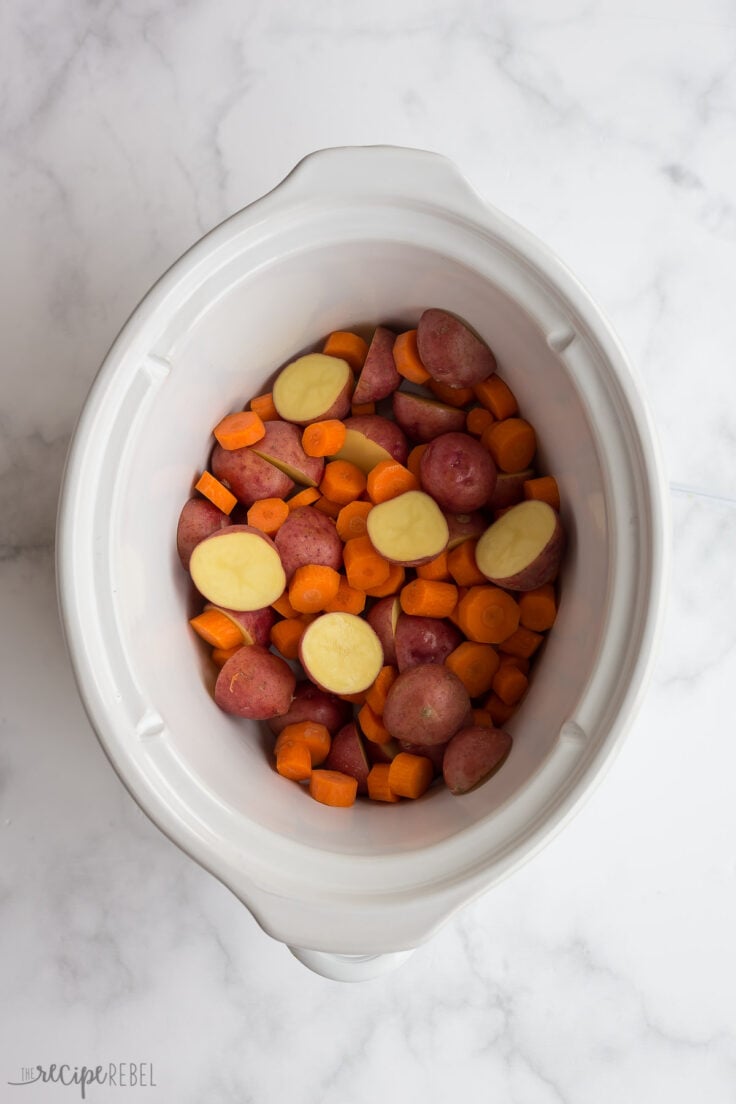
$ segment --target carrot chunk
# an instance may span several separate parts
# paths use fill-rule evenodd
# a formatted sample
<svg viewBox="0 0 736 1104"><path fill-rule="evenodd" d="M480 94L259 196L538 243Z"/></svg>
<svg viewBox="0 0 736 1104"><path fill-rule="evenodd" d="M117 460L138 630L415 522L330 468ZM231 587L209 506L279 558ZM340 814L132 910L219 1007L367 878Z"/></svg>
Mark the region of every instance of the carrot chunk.
<svg viewBox="0 0 736 1104"><path fill-rule="evenodd" d="M314 508L327 516L336 520L339 515L341 504L333 501L324 496L320 496L313 504Z"/></svg>
<svg viewBox="0 0 736 1104"><path fill-rule="evenodd" d="M373 503L357 500L342 506L337 518L336 525L338 534L344 542L357 537L365 536L367 531L366 524L366 519L372 508Z"/></svg>
<svg viewBox="0 0 736 1104"><path fill-rule="evenodd" d="M473 709L473 725L480 727L493 727L493 722L490 713L484 709Z"/></svg>
<svg viewBox="0 0 736 1104"><path fill-rule="evenodd" d="M289 601L287 591L285 591L276 601L271 604L273 609L285 618L293 618L298 616L297 612L293 607Z"/></svg>
<svg viewBox="0 0 736 1104"><path fill-rule="evenodd" d="M445 659L445 665L456 674L466 688L469 697L475 698L490 691L495 675L499 668L499 658L495 649L489 644L484 644L471 641L464 641Z"/></svg>
<svg viewBox="0 0 736 1104"><path fill-rule="evenodd" d="M214 647L223 650L229 649L238 644L243 645L243 635L239 627L228 617L217 609L207 610L190 620L190 625L201 638Z"/></svg>
<svg viewBox="0 0 736 1104"><path fill-rule="evenodd" d="M556 479L550 475L529 480L524 481L523 486L523 490L525 499L534 499L546 502L556 510L559 511L560 507L560 499L559 488Z"/></svg>
<svg viewBox="0 0 736 1104"><path fill-rule="evenodd" d="M276 769L279 774L294 781L303 781L310 778L312 771L310 751L305 743L292 742L283 745L276 754Z"/></svg>
<svg viewBox="0 0 736 1104"><path fill-rule="evenodd" d="M368 775L367 781L368 793L369 798L373 800L395 803L401 799L391 790L389 783L389 777L390 763L376 763L372 767Z"/></svg>
<svg viewBox="0 0 736 1104"><path fill-rule="evenodd" d="M277 738L273 750L277 754L282 747L291 743L300 743L308 748L310 755L312 768L318 766L328 757L331 744L331 739L329 731L325 725L308 721L302 721L285 726Z"/></svg>
<svg viewBox="0 0 736 1104"><path fill-rule="evenodd" d="M298 616L280 621L273 625L270 631L270 641L285 659L297 659L299 652L299 645L303 632L309 623Z"/></svg>
<svg viewBox="0 0 736 1104"><path fill-rule="evenodd" d="M389 596L398 592L404 584L406 573L404 567L398 564L389 563L389 574L386 580L382 583L366 589L366 594L370 597L379 598Z"/></svg>
<svg viewBox="0 0 736 1104"><path fill-rule="evenodd" d="M511 706L516 705L524 694L528 685L528 681L525 675L515 666L507 664L499 667L493 679L492 689L505 704Z"/></svg>
<svg viewBox="0 0 736 1104"><path fill-rule="evenodd" d="M396 368L400 375L411 382L418 384L424 384L431 376L422 363L418 353L417 340L417 330L415 329L398 335L393 347L393 355Z"/></svg>
<svg viewBox="0 0 736 1104"><path fill-rule="evenodd" d="M388 692L396 678L398 673L395 667L388 665L382 668L373 684L366 693L366 702L376 716L381 716L384 708Z"/></svg>
<svg viewBox="0 0 736 1104"><path fill-rule="evenodd" d="M491 693L484 703L484 707L491 717L494 726L503 727L516 711L516 706L510 706L503 702L496 693Z"/></svg>
<svg viewBox="0 0 736 1104"><path fill-rule="evenodd" d="M454 609L457 602L457 589L453 584L417 578L402 589L400 597L401 607L404 612L411 615L436 618L448 617Z"/></svg>
<svg viewBox="0 0 736 1104"><path fill-rule="evenodd" d="M447 581L450 576L448 561L448 552L442 552L438 556L424 564L417 566L416 571L418 577L432 581Z"/></svg>
<svg viewBox="0 0 736 1104"><path fill-rule="evenodd" d="M473 400L475 396L473 388L454 388L432 379L426 384L429 388L440 401L456 407L461 407L466 405Z"/></svg>
<svg viewBox="0 0 736 1104"><path fill-rule="evenodd" d="M265 434L265 426L259 415L252 411L242 411L227 415L215 426L213 433L216 439L223 449L230 451L251 445L260 440Z"/></svg>
<svg viewBox="0 0 736 1104"><path fill-rule="evenodd" d="M345 441L347 431L343 422L338 419L328 419L312 423L305 428L302 435L302 447L307 455L313 457L325 457L335 455L342 447Z"/></svg>
<svg viewBox="0 0 736 1104"><path fill-rule="evenodd" d="M326 603L335 598L338 592L340 581L340 575L333 567L311 564L298 567L292 577L289 588L289 600L294 609L301 613L316 613L324 610Z"/></svg>
<svg viewBox="0 0 736 1104"><path fill-rule="evenodd" d="M428 443L416 445L410 452L407 461L407 467L420 483L421 482L420 471L420 464L422 455L427 450Z"/></svg>
<svg viewBox="0 0 736 1104"><path fill-rule="evenodd" d="M466 418L466 424L467 432L473 436L480 437L485 429L494 422L494 418L490 411L482 407L476 407L469 411Z"/></svg>
<svg viewBox="0 0 736 1104"><path fill-rule="evenodd" d="M366 702L361 708L358 713L358 723L363 734L369 741L379 744L386 744L391 738L389 733L383 724L380 718Z"/></svg>
<svg viewBox="0 0 736 1104"><path fill-rule="evenodd" d="M372 503L377 504L390 500L408 491L420 489L416 476L404 466L394 460L386 460L378 463L369 473L367 477L367 491Z"/></svg>
<svg viewBox="0 0 736 1104"><path fill-rule="evenodd" d="M237 499L222 483L205 470L195 485L195 490L200 493L224 513L229 515L237 503Z"/></svg>
<svg viewBox="0 0 736 1104"><path fill-rule="evenodd" d="M364 610L366 602L366 593L352 586L341 576L336 595L325 604L324 612L345 612L359 615Z"/></svg>
<svg viewBox="0 0 736 1104"><path fill-rule="evenodd" d="M525 628L538 632L547 631L554 623L557 612L554 588L550 583L522 594L519 599L520 613L520 624Z"/></svg>
<svg viewBox="0 0 736 1104"><path fill-rule="evenodd" d="M213 648L211 655L212 660L220 669L228 659L238 651L241 647L245 646L241 638L241 642L227 649Z"/></svg>
<svg viewBox="0 0 736 1104"><path fill-rule="evenodd" d="M499 588L491 586L472 586L458 605L458 617L460 628L468 639L480 643L499 644L511 637L518 627L519 621L519 604L507 593Z"/></svg>
<svg viewBox="0 0 736 1104"><path fill-rule="evenodd" d="M365 403L351 403L351 416L358 416L366 414L375 414L376 410L376 402L369 402Z"/></svg>
<svg viewBox="0 0 736 1104"><path fill-rule="evenodd" d="M511 417L518 412L518 403L513 393L506 383L495 373L475 386L474 391L479 402L491 412L496 419L501 420Z"/></svg>
<svg viewBox="0 0 736 1104"><path fill-rule="evenodd" d="M273 398L271 393L267 393L253 398L250 402L250 409L259 416L262 422L277 420L281 420L273 402Z"/></svg>
<svg viewBox="0 0 736 1104"><path fill-rule="evenodd" d="M483 585L487 580L477 566L475 558L475 550L478 540L467 540L457 546L448 553L447 562L449 573L457 584L465 586Z"/></svg>
<svg viewBox="0 0 736 1104"><path fill-rule="evenodd" d="M366 476L356 465L344 460L336 460L326 464L320 486L320 492L333 503L344 505L357 499L366 488Z"/></svg>
<svg viewBox="0 0 736 1104"><path fill-rule="evenodd" d="M289 507L283 499L275 498L269 498L256 501L247 511L247 518L248 524L271 536L276 533L289 514Z"/></svg>
<svg viewBox="0 0 736 1104"><path fill-rule="evenodd" d="M348 807L353 805L356 799L358 782L356 778L337 771L320 769L312 771L309 783L309 791L311 796L320 803L334 807Z"/></svg>
<svg viewBox="0 0 736 1104"><path fill-rule="evenodd" d="M501 650L510 655L528 659L534 654L544 640L543 636L524 627L516 628L514 633L505 638L501 644Z"/></svg>
<svg viewBox="0 0 736 1104"><path fill-rule="evenodd" d="M389 773L388 780L389 788L397 795L413 799L420 797L431 785L434 775L433 763L427 757L406 752L399 752L389 765Z"/></svg>
<svg viewBox="0 0 736 1104"><path fill-rule="evenodd" d="M482 441L488 448L496 464L503 472L510 473L520 472L529 467L536 451L536 437L533 427L522 418L509 418L503 421L495 422L483 432Z"/></svg>
<svg viewBox="0 0 736 1104"><path fill-rule="evenodd" d="M322 350L324 354L345 360L354 372L358 372L363 366L368 350L368 345L364 339L355 333L343 331L335 331L328 336Z"/></svg>
<svg viewBox="0 0 736 1104"><path fill-rule="evenodd" d="M390 563L377 553L368 536L349 539L346 543L343 552L343 557L349 584L357 589L366 590L378 586L388 580L390 573Z"/></svg>

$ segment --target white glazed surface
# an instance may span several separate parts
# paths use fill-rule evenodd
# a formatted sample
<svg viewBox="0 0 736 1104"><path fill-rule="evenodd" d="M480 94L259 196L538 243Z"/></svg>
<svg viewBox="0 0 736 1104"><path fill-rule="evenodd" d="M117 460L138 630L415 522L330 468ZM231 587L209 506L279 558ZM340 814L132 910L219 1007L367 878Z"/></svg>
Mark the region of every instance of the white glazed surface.
<svg viewBox="0 0 736 1104"><path fill-rule="evenodd" d="M161 1100L275 1100L311 1101L476 1098L579 1102L732 1100L734 1076L734 759L730 688L736 676L732 554L734 543L732 312L733 234L732 13L720 4L595 4L505 8L490 16L475 4L321 8L295 18L286 5L221 4L145 11L31 3L12 7L1 39L8 128L2 143L5 263L2 441L2 792L2 1069L8 1081L28 1062L152 1060ZM379 141L436 148L452 156L483 195L550 243L602 303L643 377L665 445L672 483L675 559L664 645L645 705L609 775L571 825L532 862L464 909L394 975L360 988L341 987L308 973L261 931L234 897L175 848L138 810L116 778L82 714L56 623L50 544L61 460L85 391L116 331L152 280L205 230L276 183L303 153L320 146ZM50 1086L2 1091L11 1100L48 1101L65 1092ZM384 31L380 82L368 80ZM303 82L298 102L287 90L286 74Z"/></svg>

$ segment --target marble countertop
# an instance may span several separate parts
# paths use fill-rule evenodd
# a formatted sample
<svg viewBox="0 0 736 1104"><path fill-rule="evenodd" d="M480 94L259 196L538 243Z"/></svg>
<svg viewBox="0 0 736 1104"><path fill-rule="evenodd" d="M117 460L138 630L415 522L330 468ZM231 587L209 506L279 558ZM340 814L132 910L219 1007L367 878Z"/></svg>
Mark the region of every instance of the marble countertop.
<svg viewBox="0 0 736 1104"><path fill-rule="evenodd" d="M0 568L2 676L0 683L0 1101L79 1100L79 1086L10 1085L36 1064L146 1063L156 1087L88 1087L90 1102L147 1098L180 1104L489 1100L536 1104L732 1103L736 1098L736 726L731 691L736 680L736 396L733 325L736 248L736 8L725 0L523 0L416 0L299 4L245 0L83 3L79 0L7 0L0 15L0 193L2 197L2 401L0 405ZM308 151L325 146L369 142L416 146L446 152L488 199L545 240L570 266L606 311L639 371L659 429L670 480L675 552L666 626L654 680L626 744L603 783L567 829L519 872L457 915L398 971L360 987L314 976L265 935L235 898L159 833L119 784L84 716L62 643L56 608L52 547L56 501L65 450L88 386L119 327L153 280L203 232L274 185Z"/></svg>

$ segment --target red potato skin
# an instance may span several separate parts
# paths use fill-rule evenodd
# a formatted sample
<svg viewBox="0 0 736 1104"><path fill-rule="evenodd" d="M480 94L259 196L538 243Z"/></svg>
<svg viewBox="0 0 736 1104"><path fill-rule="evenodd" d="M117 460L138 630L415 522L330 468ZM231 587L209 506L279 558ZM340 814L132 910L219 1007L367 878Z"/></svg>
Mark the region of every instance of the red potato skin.
<svg viewBox="0 0 736 1104"><path fill-rule="evenodd" d="M205 608L219 610L239 627L243 635L243 642L248 645L256 644L268 648L270 643L270 631L276 619L275 611L270 607L266 607L251 611L237 611L215 606L208 602Z"/></svg>
<svg viewBox="0 0 736 1104"><path fill-rule="evenodd" d="M308 456L302 447L300 430L294 425L282 420L274 420L265 422L265 436L250 448L261 457L269 461L277 460L289 465L304 476L303 484L313 486L319 484L323 475L325 463L324 458Z"/></svg>
<svg viewBox="0 0 736 1104"><path fill-rule="evenodd" d="M286 713L268 720L268 726L277 737L286 725L307 721L318 724L323 724L329 731L332 736L348 723L352 715L352 708L350 703L343 701L336 696L318 688L309 680L303 680L297 683L291 703Z"/></svg>
<svg viewBox="0 0 736 1104"><path fill-rule="evenodd" d="M407 742L403 742L397 745L400 750L408 752L412 754L425 756L432 762L434 770L435 776L442 774L442 768L444 755L447 743L431 745L420 745Z"/></svg>
<svg viewBox="0 0 736 1104"><path fill-rule="evenodd" d="M239 501L248 507L259 499L271 497L285 498L296 486L292 479L273 465L259 456L249 447L226 451L218 443L213 450L211 462L211 469L216 478L227 485Z"/></svg>
<svg viewBox="0 0 736 1104"><path fill-rule="evenodd" d="M196 545L215 532L231 525L231 518L206 499L192 498L185 503L180 515L177 528L177 551L183 567L188 570L191 554Z"/></svg>
<svg viewBox="0 0 736 1104"><path fill-rule="evenodd" d="M468 539L478 539L488 529L488 518L480 512L462 513L453 513L445 512L445 517L448 524L449 536L446 550L450 551Z"/></svg>
<svg viewBox="0 0 736 1104"><path fill-rule="evenodd" d="M511 750L513 739L505 730L495 728L472 726L461 730L448 742L444 755L442 769L444 780L451 792L456 795L465 794L492 776L505 762Z"/></svg>
<svg viewBox="0 0 736 1104"><path fill-rule="evenodd" d="M441 434L449 432L460 432L464 429L466 416L463 409L454 407L404 391L395 391L393 395L393 411L396 421L407 436L413 440L423 443L429 442Z"/></svg>
<svg viewBox="0 0 736 1104"><path fill-rule="evenodd" d="M345 428L361 433L376 444L382 447L399 463L405 464L408 456L408 443L401 427L394 422L379 415L369 414L351 416L344 421Z"/></svg>
<svg viewBox="0 0 736 1104"><path fill-rule="evenodd" d="M429 443L420 460L420 477L422 486L435 500L443 510L451 510L457 513L472 512L481 508L493 494L497 478L497 469L489 452L479 441L467 434L454 432L441 435Z"/></svg>
<svg viewBox="0 0 736 1104"><path fill-rule="evenodd" d="M503 509L521 502L524 498L523 485L524 481L534 478L534 469L527 469L519 473L506 473L498 472L495 487L486 505L492 510Z"/></svg>
<svg viewBox="0 0 736 1104"><path fill-rule="evenodd" d="M397 667L396 639L392 621L394 605L397 600L393 595L379 600L368 612L366 619L376 633L383 649L385 664Z"/></svg>
<svg viewBox="0 0 736 1104"><path fill-rule="evenodd" d="M402 613L398 620L395 640L397 665L400 672L419 665L431 663L442 664L448 656L462 642L463 636L452 623L441 619L409 615Z"/></svg>
<svg viewBox="0 0 736 1104"><path fill-rule="evenodd" d="M280 554L287 581L290 581L297 568L311 564L328 566L338 570L342 567L342 543L337 533L334 520L308 506L294 509L275 535L275 546Z"/></svg>
<svg viewBox="0 0 736 1104"><path fill-rule="evenodd" d="M379 325L374 334L352 398L352 403L359 404L378 401L387 397L400 385L401 377L396 369L392 351L397 335L387 328Z"/></svg>
<svg viewBox="0 0 736 1104"><path fill-rule="evenodd" d="M442 309L429 308L421 315L417 329L417 347L421 361L433 379L452 387L471 387L485 379L496 371L496 361L491 349L457 318Z"/></svg>
<svg viewBox="0 0 736 1104"><path fill-rule="evenodd" d="M293 671L284 660L259 645L241 647L221 668L215 687L215 702L225 713L256 720L265 720L286 713L291 703L296 681Z"/></svg>
<svg viewBox="0 0 736 1104"><path fill-rule="evenodd" d="M548 542L532 562L520 571L510 577L500 578L486 576L491 583L508 590L523 592L535 589L554 580L558 572L565 545L565 534L558 515L555 528ZM487 574L479 564L479 569L483 574Z"/></svg>
<svg viewBox="0 0 736 1104"><path fill-rule="evenodd" d="M445 743L458 731L470 707L470 700L460 679L446 667L438 664L425 664L413 667L399 674L388 693L383 714L383 722L390 735L397 740L424 746Z"/></svg>
<svg viewBox="0 0 736 1104"><path fill-rule="evenodd" d="M340 729L333 738L328 756L323 765L324 769L335 770L353 777L358 781L358 793L367 794L367 780L370 767L363 741L354 722L350 722Z"/></svg>

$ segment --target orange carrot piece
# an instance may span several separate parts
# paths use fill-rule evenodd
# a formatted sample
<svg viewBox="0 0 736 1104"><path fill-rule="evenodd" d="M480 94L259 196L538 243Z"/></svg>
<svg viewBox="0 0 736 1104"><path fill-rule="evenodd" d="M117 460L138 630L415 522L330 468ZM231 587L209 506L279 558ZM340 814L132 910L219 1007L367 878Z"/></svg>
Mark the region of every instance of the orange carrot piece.
<svg viewBox="0 0 736 1104"><path fill-rule="evenodd" d="M372 508L372 503L357 500L343 506L338 515L336 525L338 534L344 542L357 537L365 536L367 532L366 519Z"/></svg>
<svg viewBox="0 0 736 1104"><path fill-rule="evenodd" d="M375 681L366 693L366 702L376 716L382 716L388 691L395 680L398 673L395 667L389 665L382 667Z"/></svg>
<svg viewBox="0 0 736 1104"><path fill-rule="evenodd" d="M255 501L247 511L247 521L249 525L260 530L270 536L274 535L289 515L289 507L283 499L275 498L268 498Z"/></svg>
<svg viewBox="0 0 736 1104"><path fill-rule="evenodd" d="M227 415L215 426L213 433L216 439L223 449L230 451L252 445L265 436L265 426L259 415L252 411L242 411Z"/></svg>
<svg viewBox="0 0 736 1104"><path fill-rule="evenodd" d="M473 722L475 726L482 727L493 727L493 722L490 713L484 709L473 709Z"/></svg>
<svg viewBox="0 0 736 1104"><path fill-rule="evenodd" d="M484 703L484 708L489 714L494 726L503 727L516 711L516 706L510 706L503 702L496 693L491 693Z"/></svg>
<svg viewBox="0 0 736 1104"><path fill-rule="evenodd" d="M473 388L454 388L432 379L427 382L428 387L438 399L446 404L456 407L461 407L466 405L473 400L475 396Z"/></svg>
<svg viewBox="0 0 736 1104"><path fill-rule="evenodd" d="M315 487L309 487L302 490L287 500L287 505L290 512L300 507L310 505L316 502L320 497L319 490Z"/></svg>
<svg viewBox="0 0 736 1104"><path fill-rule="evenodd" d="M559 511L560 507L560 499L559 488L556 479L550 475L529 480L524 481L523 486L523 490L525 499L534 499L546 502L556 510Z"/></svg>
<svg viewBox="0 0 736 1104"><path fill-rule="evenodd" d="M500 644L508 638L517 630L519 622L519 604L506 592L494 586L472 586L458 605L458 615L460 627L468 639L479 643Z"/></svg>
<svg viewBox="0 0 736 1104"><path fill-rule="evenodd" d="M353 501L359 497L366 488L366 476L356 465L344 460L336 460L328 463L325 467L322 480L319 487L320 491L328 500L341 506Z"/></svg>
<svg viewBox="0 0 736 1104"><path fill-rule="evenodd" d="M383 724L381 719L366 702L359 711L357 717L360 728L364 736L370 741L379 744L387 743L391 738L390 734Z"/></svg>
<svg viewBox="0 0 736 1104"><path fill-rule="evenodd" d="M327 516L336 520L339 515L341 504L333 501L324 496L320 496L313 504L314 508L318 510Z"/></svg>
<svg viewBox="0 0 736 1104"><path fill-rule="evenodd" d="M499 667L493 679L492 689L505 704L512 706L518 703L527 689L528 681L525 675L515 666L508 664Z"/></svg>
<svg viewBox="0 0 736 1104"><path fill-rule="evenodd" d="M509 418L503 421L495 422L484 431L482 439L492 456L498 468L507 473L520 472L530 466L536 450L536 437L533 427L522 418Z"/></svg>
<svg viewBox="0 0 736 1104"><path fill-rule="evenodd" d="M237 503L237 498L218 480L205 470L201 475L194 488L223 512L229 515Z"/></svg>
<svg viewBox="0 0 736 1104"><path fill-rule="evenodd" d="M270 630L270 641L285 659L297 659L299 652L299 644L307 623L298 617L292 617L275 623Z"/></svg>
<svg viewBox="0 0 736 1104"><path fill-rule="evenodd" d="M327 420L315 422L304 428L302 435L302 448L309 457L325 457L335 455L342 447L345 441L347 431L343 422L338 419L327 419Z"/></svg>
<svg viewBox="0 0 736 1104"><path fill-rule="evenodd" d="M293 742L303 744L309 749L312 767L319 766L328 756L331 744L331 737L329 731L325 725L309 721L302 721L285 726L277 738L273 750L277 754L282 747Z"/></svg>
<svg viewBox="0 0 736 1104"><path fill-rule="evenodd" d="M393 355L396 368L400 375L411 382L418 384L424 384L431 376L422 363L418 353L417 340L417 330L413 329L397 336L393 348Z"/></svg>
<svg viewBox="0 0 736 1104"><path fill-rule="evenodd" d="M379 462L367 475L367 491L372 503L377 504L390 500L408 491L420 489L417 478L405 467L393 459Z"/></svg>
<svg viewBox="0 0 736 1104"><path fill-rule="evenodd" d="M469 411L466 418L466 428L468 433L479 438L485 429L494 422L494 418L490 411L482 407L476 407Z"/></svg>
<svg viewBox="0 0 736 1104"><path fill-rule="evenodd" d="M372 766L367 778L368 795L370 799L377 801L382 801L392 803L397 803L400 799L390 788L389 779L390 763L377 763Z"/></svg>
<svg viewBox="0 0 736 1104"><path fill-rule="evenodd" d="M364 339L355 333L343 331L335 331L328 336L322 350L324 354L345 360L354 372L358 372L362 368L368 352L368 345Z"/></svg>
<svg viewBox="0 0 736 1104"><path fill-rule="evenodd" d="M391 566L388 561L378 554L367 536L348 539L344 547L343 556L348 582L353 588L364 590L378 586L388 580Z"/></svg>
<svg viewBox="0 0 736 1104"><path fill-rule="evenodd" d="M289 587L289 600L294 609L301 613L308 614L323 611L326 603L335 598L338 592L340 581L340 575L334 568L323 565L310 564L298 567L292 577Z"/></svg>
<svg viewBox="0 0 736 1104"><path fill-rule="evenodd" d="M404 584L406 572L403 566L397 564L389 563L389 574L387 578L384 582L373 587L367 588L365 592L367 596L375 598L380 598L396 594Z"/></svg>
<svg viewBox="0 0 736 1104"><path fill-rule="evenodd" d="M424 756L402 751L397 754L389 765L388 785L391 790L399 796L414 799L420 797L431 785L434 775L434 768L431 760Z"/></svg>
<svg viewBox="0 0 736 1104"><path fill-rule="evenodd" d="M217 609L206 610L189 621L190 625L194 630L205 642L218 649L225 650L232 648L238 643L243 644L243 634L239 627L228 617Z"/></svg>
<svg viewBox="0 0 736 1104"><path fill-rule="evenodd" d="M407 461L407 467L416 478L418 482L421 482L420 467L421 457L428 447L428 443L416 445L410 452Z"/></svg>
<svg viewBox="0 0 736 1104"><path fill-rule="evenodd" d="M349 807L355 803L358 783L356 778L338 771L320 769L312 771L309 783L309 793L317 801L325 805L333 807Z"/></svg>
<svg viewBox="0 0 736 1104"><path fill-rule="evenodd" d="M365 403L351 403L351 416L358 416L366 414L375 414L376 410L376 406L375 402L369 402Z"/></svg>
<svg viewBox="0 0 736 1104"><path fill-rule="evenodd" d="M467 540L453 548L447 555L447 564L449 572L456 584L466 586L483 585L488 581L476 565L475 550L478 540Z"/></svg>
<svg viewBox="0 0 736 1104"><path fill-rule="evenodd" d="M229 648L223 649L215 647L211 653L211 657L216 666L221 668L228 659L238 651L241 647L245 646L241 639L240 644L236 644Z"/></svg>
<svg viewBox="0 0 736 1104"><path fill-rule="evenodd" d="M343 694L337 695L340 699L357 705L364 705L367 691L362 691L351 694Z"/></svg>
<svg viewBox="0 0 736 1104"><path fill-rule="evenodd" d="M417 566L416 571L418 577L432 581L447 581L450 575L447 552L442 552L438 556L424 564Z"/></svg>
<svg viewBox="0 0 736 1104"><path fill-rule="evenodd" d="M366 597L365 592L351 586L341 575L339 585L335 597L326 602L324 608L324 612L345 612L359 615L365 609Z"/></svg>
<svg viewBox="0 0 736 1104"><path fill-rule="evenodd" d="M273 609L282 616L286 618L293 618L298 616L298 614L291 604L288 598L288 592L286 590L276 601L271 604Z"/></svg>
<svg viewBox="0 0 736 1104"><path fill-rule="evenodd" d="M312 771L310 751L306 744L294 741L283 745L276 754L276 769L279 774L294 781L304 781L310 779Z"/></svg>
<svg viewBox="0 0 736 1104"><path fill-rule="evenodd" d="M557 611L554 587L550 583L521 594L519 599L520 613L520 624L525 628L538 632L546 631L553 625L556 618Z"/></svg>
<svg viewBox="0 0 736 1104"><path fill-rule="evenodd" d="M468 591L469 588L461 586L458 589L458 600L455 607L452 612L448 615L448 619L459 628L461 628L459 616L459 610L460 604Z"/></svg>
<svg viewBox="0 0 736 1104"><path fill-rule="evenodd" d="M404 612L411 615L438 618L448 617L453 611L457 603L457 589L453 584L417 578L405 586L401 591L400 598L401 607Z"/></svg>
<svg viewBox="0 0 736 1104"><path fill-rule="evenodd" d="M277 420L281 419L275 407L271 393L267 393L256 397L250 400L250 409L259 416L262 422Z"/></svg>
<svg viewBox="0 0 736 1104"><path fill-rule="evenodd" d="M543 635L520 626L514 633L509 635L501 644L501 650L510 655L528 659L534 654L544 640Z"/></svg>
<svg viewBox="0 0 736 1104"><path fill-rule="evenodd" d="M504 666L509 665L517 667L523 674L528 676L530 668L530 660L524 657L510 655L502 652L499 655L500 666Z"/></svg>
<svg viewBox="0 0 736 1104"><path fill-rule="evenodd" d="M499 668L499 658L495 649L490 644L483 644L472 641L464 641L446 658L445 665L456 674L466 688L469 697L475 698L490 691L495 676Z"/></svg>
<svg viewBox="0 0 736 1104"><path fill-rule="evenodd" d="M474 391L479 402L491 412L496 419L501 420L511 417L518 412L518 403L513 393L506 383L495 373L475 386Z"/></svg>

